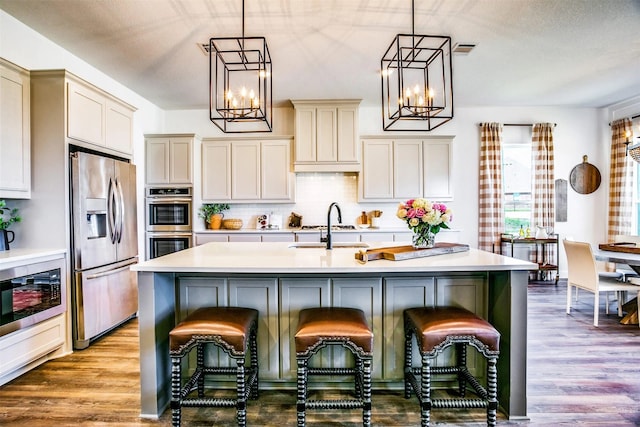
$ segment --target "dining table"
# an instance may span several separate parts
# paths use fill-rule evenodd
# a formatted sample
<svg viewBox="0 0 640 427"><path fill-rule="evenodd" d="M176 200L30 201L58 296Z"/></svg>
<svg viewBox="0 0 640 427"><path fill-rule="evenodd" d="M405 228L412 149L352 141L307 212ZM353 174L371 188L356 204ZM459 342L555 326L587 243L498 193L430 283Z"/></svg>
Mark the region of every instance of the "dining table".
<svg viewBox="0 0 640 427"><path fill-rule="evenodd" d="M597 248L592 248L595 259L601 261L619 264L626 264L640 276L640 243L637 237L625 240L624 239L614 243L607 243L599 244ZM619 322L623 324L638 324L638 300L637 297L624 304L625 309L628 307L627 314ZM638 287L640 296L640 285Z"/></svg>

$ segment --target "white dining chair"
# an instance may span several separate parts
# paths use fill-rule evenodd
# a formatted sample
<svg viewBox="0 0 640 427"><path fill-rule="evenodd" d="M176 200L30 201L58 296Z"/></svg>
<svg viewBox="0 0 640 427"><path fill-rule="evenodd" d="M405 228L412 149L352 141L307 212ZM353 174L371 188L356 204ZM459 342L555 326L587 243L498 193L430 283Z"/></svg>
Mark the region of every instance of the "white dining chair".
<svg viewBox="0 0 640 427"><path fill-rule="evenodd" d="M567 296L567 303L566 312L570 315L573 289L582 289L594 293L594 326L598 326L598 320L600 296L600 292L615 292L617 296L618 306L618 314L622 314L622 305L625 292L631 292L640 294L640 286L629 283L624 283L612 278L603 277L599 277L596 261L589 243L573 241L564 239L563 242L567 259L568 267Z"/></svg>

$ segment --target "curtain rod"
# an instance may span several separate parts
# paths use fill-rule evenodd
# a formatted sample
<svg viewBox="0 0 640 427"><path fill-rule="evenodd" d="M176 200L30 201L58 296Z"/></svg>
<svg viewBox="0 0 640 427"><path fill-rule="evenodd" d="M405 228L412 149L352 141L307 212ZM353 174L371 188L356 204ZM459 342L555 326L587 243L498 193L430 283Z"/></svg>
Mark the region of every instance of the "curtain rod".
<svg viewBox="0 0 640 427"><path fill-rule="evenodd" d="M528 124L524 123L520 124L516 123L504 123L503 126L523 126L530 127L534 125L535 124ZM482 122L478 124L481 126L485 123ZM554 127L558 125L555 123L553 123Z"/></svg>
<svg viewBox="0 0 640 427"><path fill-rule="evenodd" d="M633 120L637 118L640 118L640 113L639 115L635 115L630 117L631 120ZM610 121L609 126L611 126L611 122Z"/></svg>

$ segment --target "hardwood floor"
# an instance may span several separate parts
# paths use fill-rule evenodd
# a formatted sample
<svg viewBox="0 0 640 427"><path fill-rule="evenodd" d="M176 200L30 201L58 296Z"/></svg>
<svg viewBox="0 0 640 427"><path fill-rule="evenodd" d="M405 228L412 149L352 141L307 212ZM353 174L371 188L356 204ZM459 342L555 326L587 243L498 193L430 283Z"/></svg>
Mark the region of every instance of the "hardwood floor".
<svg viewBox="0 0 640 427"><path fill-rule="evenodd" d="M499 416L498 423L505 426L552 426L585 424L591 426L640 426L640 328L636 325L620 325L614 313L606 317L601 310L600 328L592 325L592 296L582 291L577 307L569 317L564 312L566 286L562 281L557 287L548 283L529 285L528 388L528 421L506 421L504 415ZM133 320L85 350L47 363L0 388L0 426L170 426L170 414L167 410L159 420L139 419L138 321ZM259 400L248 402L248 423L253 426L295 426L295 395L293 391L262 391ZM377 426L419 426L418 406L415 399L405 400L400 392L373 392L373 424ZM225 426L234 424L234 411L226 409L185 409L183 418L185 426ZM484 410L455 411L433 410L432 425L485 425ZM313 411L308 417L308 426L360 426L360 411L350 411L337 417L335 412Z"/></svg>

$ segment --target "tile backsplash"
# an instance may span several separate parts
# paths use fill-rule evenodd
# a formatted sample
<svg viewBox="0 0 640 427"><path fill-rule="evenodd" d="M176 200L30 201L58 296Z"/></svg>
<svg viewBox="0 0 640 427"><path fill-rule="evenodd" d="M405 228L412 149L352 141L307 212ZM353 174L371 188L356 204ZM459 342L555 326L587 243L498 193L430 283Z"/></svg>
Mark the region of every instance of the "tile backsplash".
<svg viewBox="0 0 640 427"><path fill-rule="evenodd" d="M397 203L358 203L358 175L354 173L296 173L296 202L292 204L248 204L230 203L230 209L225 212L225 218L239 218L243 220L243 229L249 229L256 228L257 217L262 214L273 214L282 216L283 228L288 228L291 211L303 216L302 225L326 225L328 207L333 202L337 202L341 209L343 224L357 224L357 219L362 211L369 212L373 210L381 210L383 213L379 221L380 227L402 228L404 224L395 217ZM336 221L337 215L334 210L332 214L332 222ZM196 224L196 230L204 225Z"/></svg>

